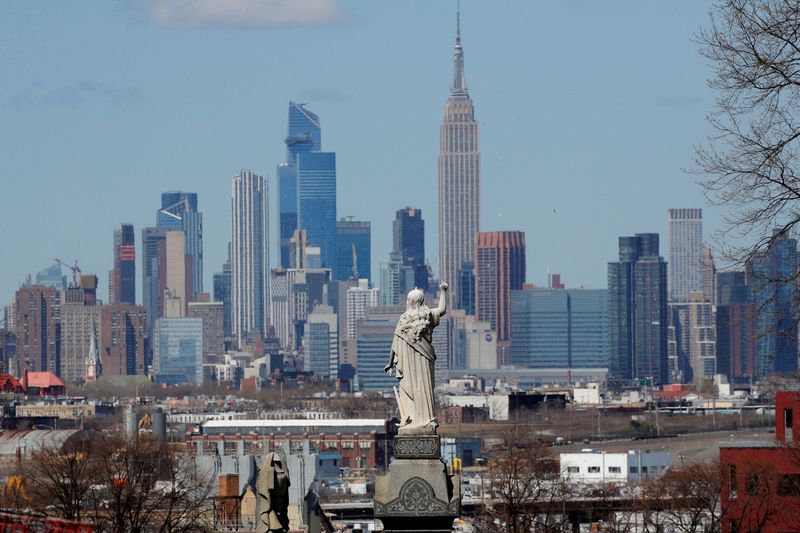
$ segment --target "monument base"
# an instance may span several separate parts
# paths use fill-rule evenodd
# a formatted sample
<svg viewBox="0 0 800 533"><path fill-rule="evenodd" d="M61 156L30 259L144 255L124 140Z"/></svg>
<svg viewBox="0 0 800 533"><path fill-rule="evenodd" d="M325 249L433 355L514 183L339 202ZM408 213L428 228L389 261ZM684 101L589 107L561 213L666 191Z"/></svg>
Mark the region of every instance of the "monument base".
<svg viewBox="0 0 800 533"><path fill-rule="evenodd" d="M458 476L448 476L446 466L440 456L440 437L436 435L397 435L395 439L395 457L389 466L387 474L377 476L376 480L374 504L375 517L381 520L384 527L383 531L389 533L398 532L427 532L434 533L451 531L453 522L460 514L460 484Z"/></svg>

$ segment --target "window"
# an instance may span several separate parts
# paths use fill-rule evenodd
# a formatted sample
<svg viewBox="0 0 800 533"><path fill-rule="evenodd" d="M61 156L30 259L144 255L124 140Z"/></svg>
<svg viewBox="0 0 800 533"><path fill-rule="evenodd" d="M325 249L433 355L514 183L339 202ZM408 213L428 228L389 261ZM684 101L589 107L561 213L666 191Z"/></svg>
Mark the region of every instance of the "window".
<svg viewBox="0 0 800 533"><path fill-rule="evenodd" d="M729 499L737 499L737 481L736 464L730 464L728 469L729 493Z"/></svg>
<svg viewBox="0 0 800 533"><path fill-rule="evenodd" d="M777 490L779 496L800 496L800 474L786 474L778 476L778 485Z"/></svg>
<svg viewBox="0 0 800 533"><path fill-rule="evenodd" d="M745 489L748 495L756 495L760 492L762 488L761 483L761 479L757 473L748 473L745 483Z"/></svg>
<svg viewBox="0 0 800 533"><path fill-rule="evenodd" d="M568 473L579 473L580 469L578 466L568 466L567 469Z"/></svg>
<svg viewBox="0 0 800 533"><path fill-rule="evenodd" d="M589 467L588 468L588 472L591 473L600 473L600 467L598 466L591 466Z"/></svg>
<svg viewBox="0 0 800 533"><path fill-rule="evenodd" d="M641 472L644 473L648 473L648 466L642 466L641 468Z"/></svg>
<svg viewBox="0 0 800 533"><path fill-rule="evenodd" d="M636 466L631 466L629 469L629 473L636 474L638 473L638 467Z"/></svg>
<svg viewBox="0 0 800 533"><path fill-rule="evenodd" d="M608 472L611 473L621 473L621 467L615 466L609 466L608 468Z"/></svg>

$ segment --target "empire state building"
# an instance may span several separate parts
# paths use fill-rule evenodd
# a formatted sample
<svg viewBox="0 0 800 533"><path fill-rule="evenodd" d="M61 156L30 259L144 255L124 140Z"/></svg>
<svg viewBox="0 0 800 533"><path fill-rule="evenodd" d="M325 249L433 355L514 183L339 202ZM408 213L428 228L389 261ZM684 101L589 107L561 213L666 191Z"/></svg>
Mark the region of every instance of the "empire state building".
<svg viewBox="0 0 800 533"><path fill-rule="evenodd" d="M478 125L475 120L473 104L468 93L464 72L464 58L460 36L460 12L457 18L457 31L454 58L453 80L450 96L446 101L444 117L440 127L439 179L439 242L440 280L450 284L453 297L458 307L465 307L467 302L460 300L459 271L466 262L473 263L480 218L480 159L478 133Z"/></svg>

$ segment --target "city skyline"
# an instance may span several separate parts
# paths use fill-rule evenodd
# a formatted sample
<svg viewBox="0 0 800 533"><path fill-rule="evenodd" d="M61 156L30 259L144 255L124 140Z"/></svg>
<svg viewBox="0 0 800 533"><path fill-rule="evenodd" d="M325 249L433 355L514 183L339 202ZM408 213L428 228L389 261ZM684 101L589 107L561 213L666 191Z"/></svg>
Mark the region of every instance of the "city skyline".
<svg viewBox="0 0 800 533"><path fill-rule="evenodd" d="M254 59L246 45L282 41L288 33L306 36L312 44L299 44L288 55L295 58L334 35L344 37L321 56L333 64L323 69L331 84L320 89L317 77L298 75L293 83L281 82L266 91L242 89L241 103L233 102L214 86L190 83L182 103L165 113L170 97L158 91L152 77L162 66L157 60L150 68L132 59L130 76L110 68L107 85L86 82L98 74L87 62L106 64L107 57L86 50L66 23L59 40L81 60L74 70L54 69L55 88L41 83L29 65L46 65L53 60L40 54L55 36L38 44L12 27L6 33L32 58L28 65L10 60L11 81L0 96L9 126L3 134L11 156L3 159L6 189L0 210L4 227L10 227L30 183L42 182L37 191L52 213L46 220L32 220L20 234L6 234L4 245L19 256L3 264L0 296L7 303L26 275L48 267L53 256L79 260L82 269L100 275L102 296L114 258L108 252L108 234L122 222L132 222L137 233L151 224L152 208L161 193L171 190L197 191L204 211L204 287L211 287L211 276L227 257L228 177L239 168L253 168L275 185L275 165L284 160L285 112L287 101L307 100L325 120L327 149L337 152L339 199L337 215L373 222L372 262L378 264L391 250L391 214L405 205L414 205L431 214L436 207L436 193L429 187L436 174L437 125L451 76L455 4L425 6L423 17L365 4L348 5L349 22L334 22L325 28L273 28L255 31L232 28L165 28L147 18L148 13L128 3L116 9L103 8L91 13L54 7L42 23L44 27L81 15L103 25L98 37L114 32L123 51L149 38L169 43L183 52L202 35L223 50L242 50L243 59L222 70L231 75ZM548 267L561 273L568 286L604 287L604 265L614 254L615 236L637 229L666 234L662 212L674 206L704 206L709 229L719 226L717 214L705 206L700 191L680 169L688 166L692 140L701 141L707 130L703 116L712 101L704 79L710 74L690 37L706 20L706 7L686 4L676 11L630 3L612 8L511 5L492 9L467 1L462 8L462 29L469 46L469 91L478 103L484 178L482 230L523 229L529 236L529 280L541 286ZM377 67L377 80L419 59L419 77L395 76L395 84L378 86L334 57L344 57L357 40L386 32L396 40L413 21L420 25L421 37L413 52L392 51ZM587 94L583 85L565 76L580 50L589 55L621 49L645 68L637 78L620 76L623 65L605 65L620 78L612 83L609 73ZM529 73L507 68L555 38L543 20L576 20L564 28L562 67L547 63ZM645 52L624 47L639 34L632 21L652 19L654 10L663 23L658 30L674 50L665 57L649 48L662 73L643 64ZM547 103L549 84L536 85L532 100L519 98L533 86L513 80L543 74L550 67L571 94L560 106ZM408 122L408 107L385 109L396 128L374 123L370 108L396 91L417 105L412 115L425 118ZM580 156L550 157L554 141L580 115L584 121L577 136L567 142ZM493 42L501 20L513 29L525 24L541 31L536 38L509 37L516 47ZM30 28L37 10L11 5L3 25ZM48 148L49 135L39 135L33 145L30 134L43 128L57 132L68 125L73 132L60 146ZM89 221L62 211L78 199L98 204ZM208 106L214 100L239 121L243 104L249 111L241 130L229 130L230 121ZM430 219L426 256L438 272L436 221ZM190 54L187 63L218 71L217 55ZM277 209L273 202L269 233L273 245L271 266L277 265ZM102 140L94 136L110 114L121 127ZM381 195L392 180L410 179L409 191ZM588 241L580 262L562 242L573 240ZM388 137L379 144L363 135L366 120ZM630 134L652 133L652 144L641 154ZM580 46L602 28L604 36L593 51ZM623 128L614 126L612 136L599 129L611 113ZM661 76L679 70L687 82L664 84ZM123 183L131 183L122 204L109 201ZM624 37L605 36L607 29L627 21ZM392 156L399 164L382 166L378 176L366 169ZM631 209L616 210L620 188L624 189ZM112 178L102 181L92 167L113 168ZM217 134L200 137L191 129L226 132L227 141ZM34 145L48 150L49 158L30 157ZM526 129L529 137L519 136L521 123L537 117ZM305 56L309 66L323 68L319 58ZM673 192L644 196L646 188ZM567 176L575 181L568 191L562 185ZM194 100L199 113L187 114ZM143 47L146 57L156 49ZM619 85L621 79L637 91ZM365 195L380 201L364 202Z"/></svg>

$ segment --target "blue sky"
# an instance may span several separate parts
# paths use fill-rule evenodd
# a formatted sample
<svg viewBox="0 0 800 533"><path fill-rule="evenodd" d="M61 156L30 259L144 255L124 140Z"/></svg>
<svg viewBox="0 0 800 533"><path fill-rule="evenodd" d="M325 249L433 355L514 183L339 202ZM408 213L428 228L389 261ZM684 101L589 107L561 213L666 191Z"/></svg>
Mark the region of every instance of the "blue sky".
<svg viewBox="0 0 800 533"><path fill-rule="evenodd" d="M225 259L230 230L230 177L244 167L268 175L274 196L275 165L283 160L288 101L303 101L321 117L323 149L337 151L338 213L373 222L373 279L390 249L393 212L407 205L423 209L428 258L438 266L437 177L438 131L451 80L456 1L294 0L137 0L69 2L35 0L0 4L0 304L7 304L24 276L49 266L53 258L78 259L82 269L101 276L101 298L107 298L106 277L112 265L112 230L123 221L136 225L138 264L141 227L153 225L162 190L196 190L204 217L205 289ZM529 1L484 2L463 0L462 31L467 80L479 123L482 158L482 230L525 230L529 281L543 285L548 267L571 286L606 287L606 263L617 258L617 235L659 231L666 254L666 210L671 207L704 207L706 238L720 225L721 211L707 207L694 177L682 171L691 166L692 148L711 132L704 118L715 98L705 83L712 72L691 38L707 23L707 1Z"/></svg>

